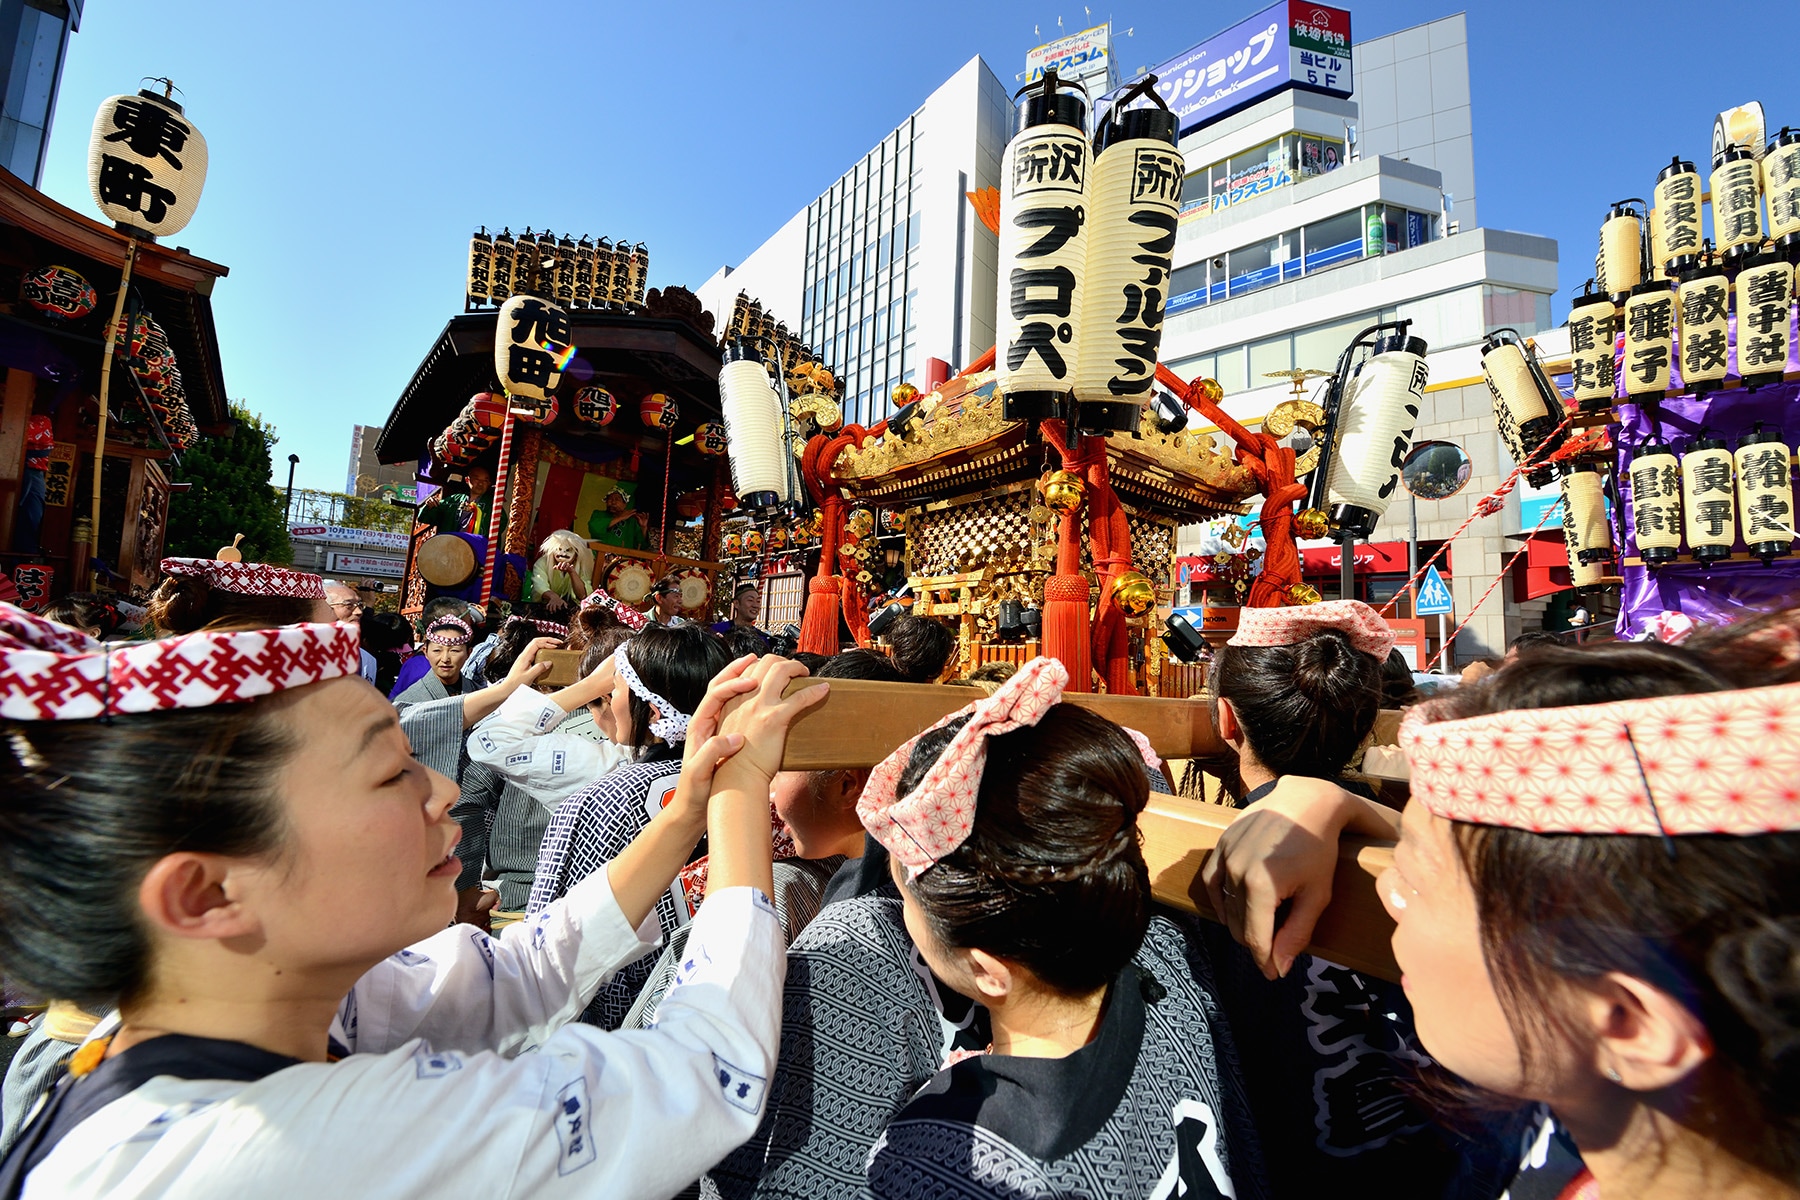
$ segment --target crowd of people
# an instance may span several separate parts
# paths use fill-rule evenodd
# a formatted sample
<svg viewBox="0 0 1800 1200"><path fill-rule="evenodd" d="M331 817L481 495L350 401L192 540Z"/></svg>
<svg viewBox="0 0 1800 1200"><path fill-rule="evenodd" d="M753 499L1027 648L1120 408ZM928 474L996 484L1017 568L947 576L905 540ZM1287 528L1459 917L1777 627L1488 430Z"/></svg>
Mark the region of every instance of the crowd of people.
<svg viewBox="0 0 1800 1200"><path fill-rule="evenodd" d="M1209 664L1205 698L1218 750L1201 762L1239 812L1199 875L1217 922L1157 903L1139 818L1176 781L1143 735L1066 701L1067 671L1048 657L952 680L953 634L929 618L897 617L882 649L807 656L759 627L754 585L711 627L685 620L660 584L642 612L573 587L579 556L560 570L556 619L513 616L490 631L467 603L435 599L409 628L364 610L354 591L275 566L178 559L143 613L80 597L43 616L0 605L0 982L45 1006L7 1074L0 1116L0 1198L270 1194L809 1197L1656 1197L1800 1195L1800 610L1776 611L1665 643L1524 644L1485 676L1421 696L1377 613L1356 601L1249 610ZM840 680L964 684L970 702L867 769L783 771L787 731ZM1397 985L1308 953L1348 833L1398 842L1377 890L1392 922ZM1354 773L1383 709L1397 707L1410 780L1404 811L1383 805ZM548 648L579 652L574 681L548 685Z"/></svg>

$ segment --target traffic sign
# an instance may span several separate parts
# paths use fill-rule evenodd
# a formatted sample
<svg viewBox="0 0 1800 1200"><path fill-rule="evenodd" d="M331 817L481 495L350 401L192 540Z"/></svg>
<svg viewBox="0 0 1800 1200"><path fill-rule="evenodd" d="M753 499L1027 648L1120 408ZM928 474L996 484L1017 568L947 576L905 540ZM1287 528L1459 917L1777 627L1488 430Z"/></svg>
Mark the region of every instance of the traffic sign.
<svg viewBox="0 0 1800 1200"><path fill-rule="evenodd" d="M1451 614L1455 608L1450 591L1434 565L1428 568L1426 576L1418 587L1414 615L1419 616Z"/></svg>

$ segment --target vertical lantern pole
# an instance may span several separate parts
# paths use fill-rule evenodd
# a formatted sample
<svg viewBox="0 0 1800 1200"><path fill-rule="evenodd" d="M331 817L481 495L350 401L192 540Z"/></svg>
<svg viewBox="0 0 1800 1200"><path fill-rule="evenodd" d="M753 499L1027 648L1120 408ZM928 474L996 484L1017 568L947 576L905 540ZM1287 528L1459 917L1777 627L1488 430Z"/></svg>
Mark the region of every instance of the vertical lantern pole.
<svg viewBox="0 0 1800 1200"><path fill-rule="evenodd" d="M503 425L500 447L493 488L491 511L503 521L506 517L505 500L509 483L511 451L516 422L509 402ZM487 532L487 551L478 603L485 606L490 602L501 549L501 532L494 528L496 521L491 518Z"/></svg>
<svg viewBox="0 0 1800 1200"><path fill-rule="evenodd" d="M138 240L129 236L120 284L111 318L104 341L99 388L99 405L94 454L91 518L90 562L100 554L101 523L101 497L103 466L109 411L109 392L111 371L120 318L123 312L138 250Z"/></svg>

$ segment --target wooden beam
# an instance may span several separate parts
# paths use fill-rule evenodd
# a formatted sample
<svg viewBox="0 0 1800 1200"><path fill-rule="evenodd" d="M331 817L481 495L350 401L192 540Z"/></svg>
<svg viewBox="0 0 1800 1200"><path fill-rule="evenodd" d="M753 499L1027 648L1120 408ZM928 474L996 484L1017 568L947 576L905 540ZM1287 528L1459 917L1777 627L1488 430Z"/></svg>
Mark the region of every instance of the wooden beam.
<svg viewBox="0 0 1800 1200"><path fill-rule="evenodd" d="M1392 843L1347 837L1341 843L1332 901L1319 921L1308 951L1384 980L1398 981L1399 973L1390 948L1393 923L1380 903L1374 880L1392 861ZM1227 827L1242 814L1239 810L1154 792L1139 823L1156 901L1218 921L1200 877L1200 869Z"/></svg>

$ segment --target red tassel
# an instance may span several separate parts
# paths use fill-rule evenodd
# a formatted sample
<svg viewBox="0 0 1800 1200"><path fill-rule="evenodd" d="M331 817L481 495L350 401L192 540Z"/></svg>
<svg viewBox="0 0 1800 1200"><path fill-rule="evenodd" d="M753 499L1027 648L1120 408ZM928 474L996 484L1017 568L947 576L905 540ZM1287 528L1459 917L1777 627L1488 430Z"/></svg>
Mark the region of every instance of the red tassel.
<svg viewBox="0 0 1800 1200"><path fill-rule="evenodd" d="M830 656L838 652L837 623L840 603L839 580L834 576L816 575L809 582L809 594L802 621L798 645L800 651Z"/></svg>
<svg viewBox="0 0 1800 1200"><path fill-rule="evenodd" d="M1044 654L1062 661L1070 676L1066 691L1091 692L1091 664L1089 646L1089 583L1085 577L1077 573L1054 575L1045 581L1045 601L1042 619L1042 645Z"/></svg>

